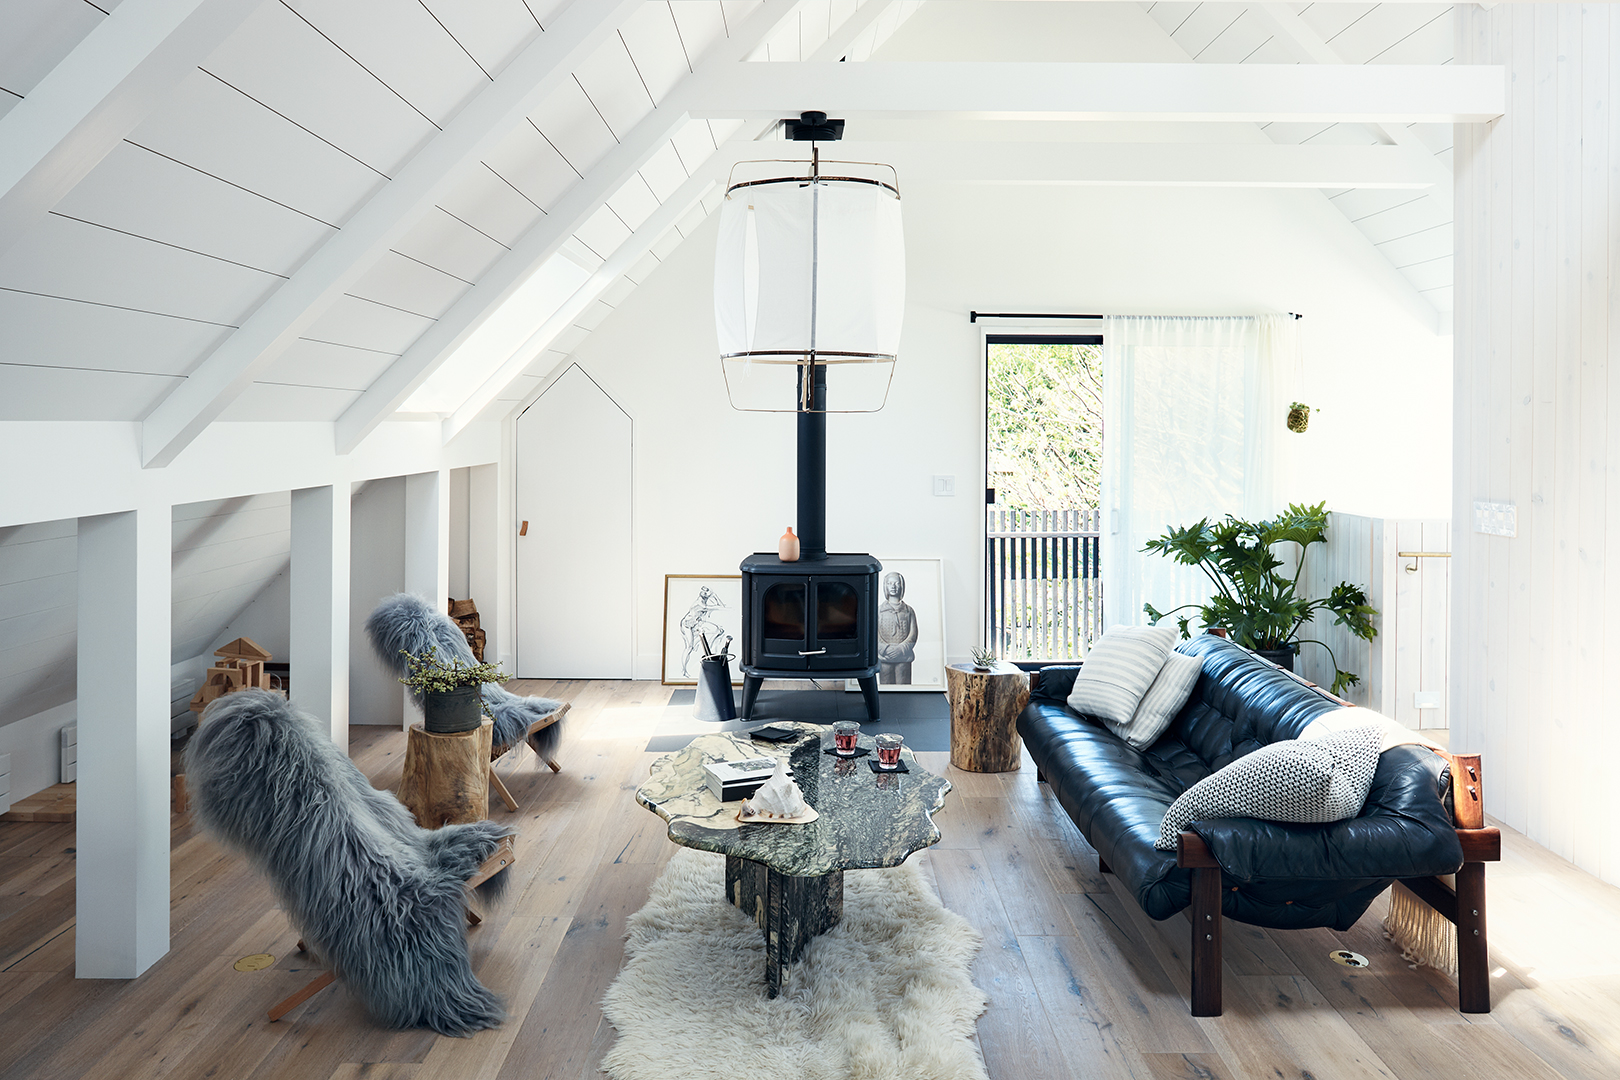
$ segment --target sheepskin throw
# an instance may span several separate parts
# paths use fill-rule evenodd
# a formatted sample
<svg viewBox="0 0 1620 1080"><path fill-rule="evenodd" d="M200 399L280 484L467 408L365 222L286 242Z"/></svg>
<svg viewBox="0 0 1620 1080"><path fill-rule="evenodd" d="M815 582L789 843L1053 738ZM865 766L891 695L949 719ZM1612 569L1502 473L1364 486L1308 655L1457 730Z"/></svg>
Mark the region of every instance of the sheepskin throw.
<svg viewBox="0 0 1620 1080"><path fill-rule="evenodd" d="M273 884L294 925L380 1023L395 1027L425 1027L446 1035L464 1035L499 1024L505 1015L501 1003L472 973L466 939L464 884L512 831L489 820L424 831L392 794L376 790L311 717L295 711L279 693L245 689L212 702L186 750L186 767L196 818L206 830L256 863Z"/></svg>
<svg viewBox="0 0 1620 1080"><path fill-rule="evenodd" d="M438 611L422 596L400 592L382 600L367 620L366 630L375 651L386 665L402 678L407 674L406 654L416 655L436 646L439 656L469 665L477 663L461 629L446 615ZM498 747L514 746L524 738L531 724L562 707L560 702L543 697L514 695L495 683L485 683L481 690L484 705L493 719L493 746ZM537 732L531 745L542 758L553 759L561 737L561 720Z"/></svg>

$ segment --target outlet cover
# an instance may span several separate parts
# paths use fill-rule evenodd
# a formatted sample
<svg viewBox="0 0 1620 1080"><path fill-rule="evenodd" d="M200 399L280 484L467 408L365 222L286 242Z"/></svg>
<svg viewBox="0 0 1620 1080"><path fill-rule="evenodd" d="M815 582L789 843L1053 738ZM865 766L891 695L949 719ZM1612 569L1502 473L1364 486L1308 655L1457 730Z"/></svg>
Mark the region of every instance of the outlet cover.
<svg viewBox="0 0 1620 1080"><path fill-rule="evenodd" d="M1516 505L1511 503L1496 503L1476 500L1473 504L1474 524L1474 531L1483 534L1510 537L1516 537Z"/></svg>
<svg viewBox="0 0 1620 1080"><path fill-rule="evenodd" d="M1439 709L1441 705L1441 691L1417 691L1413 696L1415 709Z"/></svg>
<svg viewBox="0 0 1620 1080"><path fill-rule="evenodd" d="M955 476L934 475L932 479L933 496L944 497L953 497L955 493Z"/></svg>

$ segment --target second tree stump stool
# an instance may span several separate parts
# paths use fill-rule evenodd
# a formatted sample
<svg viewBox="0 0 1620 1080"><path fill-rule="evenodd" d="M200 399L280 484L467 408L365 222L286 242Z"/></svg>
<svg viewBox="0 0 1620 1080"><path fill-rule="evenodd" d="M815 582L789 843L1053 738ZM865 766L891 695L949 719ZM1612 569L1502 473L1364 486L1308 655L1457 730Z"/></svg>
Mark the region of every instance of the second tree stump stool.
<svg viewBox="0 0 1620 1080"><path fill-rule="evenodd" d="M428 733L420 723L409 728L399 799L412 813L421 827L434 830L446 824L484 820L488 814L490 756L493 728L492 721L485 719L477 729L451 734Z"/></svg>
<svg viewBox="0 0 1620 1080"><path fill-rule="evenodd" d="M950 762L955 768L977 772L1001 772L1017 770L1020 766L1022 744L1015 727L1018 716L1029 701L1030 683L1027 674L1010 664L999 662L989 671L980 671L967 664L950 664L946 671L951 714L951 739Z"/></svg>

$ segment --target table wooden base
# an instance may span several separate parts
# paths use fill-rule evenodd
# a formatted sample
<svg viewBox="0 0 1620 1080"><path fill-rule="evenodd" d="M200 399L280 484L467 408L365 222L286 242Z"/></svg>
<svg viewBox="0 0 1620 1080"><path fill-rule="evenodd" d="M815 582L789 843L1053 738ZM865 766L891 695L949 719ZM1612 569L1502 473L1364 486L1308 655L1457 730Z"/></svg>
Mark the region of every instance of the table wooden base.
<svg viewBox="0 0 1620 1080"><path fill-rule="evenodd" d="M1001 772L1017 770L1020 766L1022 745L1016 730L1017 717L1029 701L1030 686L1028 676L1012 665L999 661L991 671L980 671L968 665L950 664L946 671L951 714L951 764L958 769L979 772Z"/></svg>
<svg viewBox="0 0 1620 1080"><path fill-rule="evenodd" d="M485 820L488 815L490 755L493 724L486 718L477 729L453 734L428 733L419 723L409 728L399 799L411 811L420 827L436 830L446 824Z"/></svg>
<svg viewBox="0 0 1620 1080"><path fill-rule="evenodd" d="M779 873L758 862L727 855L725 885L728 900L755 921L765 933L767 997L775 998L779 992L783 968L798 960L810 939L839 923L843 912L843 870L838 870L822 876L798 877Z"/></svg>

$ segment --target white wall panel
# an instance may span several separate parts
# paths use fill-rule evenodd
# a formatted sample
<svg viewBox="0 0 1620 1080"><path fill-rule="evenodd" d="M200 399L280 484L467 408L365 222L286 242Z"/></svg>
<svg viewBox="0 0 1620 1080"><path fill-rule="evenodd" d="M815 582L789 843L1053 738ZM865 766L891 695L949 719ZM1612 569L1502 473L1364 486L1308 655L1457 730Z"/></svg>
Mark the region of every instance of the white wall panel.
<svg viewBox="0 0 1620 1080"><path fill-rule="evenodd" d="M412 227L395 246L394 250L467 281L476 283L507 249L498 242L439 208L434 208Z"/></svg>
<svg viewBox="0 0 1620 1080"><path fill-rule="evenodd" d="M185 80L164 105L153 111L129 137L129 141L332 225L339 225L387 180L380 172L201 69Z"/></svg>
<svg viewBox="0 0 1620 1080"><path fill-rule="evenodd" d="M349 288L350 295L396 307L415 314L434 319L442 315L470 286L467 282L434 267L392 251L387 251Z"/></svg>
<svg viewBox="0 0 1620 1080"><path fill-rule="evenodd" d="M1484 753L1487 811L1604 880L1620 883L1620 843L1608 834L1605 766L1617 750L1611 674L1620 668L1620 635L1609 629L1620 593L1620 531L1612 526L1620 495L1620 385L1612 366L1620 325L1611 315L1618 255L1613 214L1620 187L1613 165L1620 145L1620 119L1610 107L1620 83L1620 20L1607 4L1459 7L1458 62L1508 65L1509 107L1505 116L1484 128L1459 127L1457 147L1457 267L1454 519L1457 523L1452 632L1453 746ZM1517 506L1517 535L1509 538L1470 531L1475 500L1512 503Z"/></svg>
<svg viewBox="0 0 1620 1080"><path fill-rule="evenodd" d="M441 198L438 205L444 210L508 248L542 216L541 206L481 161L464 170L454 189ZM519 130L527 132L527 139L544 143L526 122ZM567 171L565 165L546 147L558 167Z"/></svg>
<svg viewBox="0 0 1620 1080"><path fill-rule="evenodd" d="M436 132L434 125L281 3L269 3L260 7L209 59L203 68L257 101L383 173L391 174Z"/></svg>
<svg viewBox="0 0 1620 1080"><path fill-rule="evenodd" d="M334 229L306 215L126 142L118 146L54 208L53 213L74 217L164 243L280 275L290 274L317 246L335 233Z"/></svg>
<svg viewBox="0 0 1620 1080"><path fill-rule="evenodd" d="M351 296L346 295L339 298L309 327L304 336L313 340L396 354L403 353L432 320L425 317L401 311Z"/></svg>
<svg viewBox="0 0 1620 1080"><path fill-rule="evenodd" d="M680 79L692 71L669 4L645 3L618 31L635 65L636 71L654 102L661 102Z"/></svg>
<svg viewBox="0 0 1620 1080"><path fill-rule="evenodd" d="M669 5L676 23L683 51L690 67L694 68L708 48L726 36L726 22L719 0L692 1Z"/></svg>
<svg viewBox="0 0 1620 1080"><path fill-rule="evenodd" d="M297 340L278 358L265 377L265 381L285 384L363 390L396 358L397 354L337 345L305 338Z"/></svg>
<svg viewBox="0 0 1620 1080"><path fill-rule="evenodd" d="M280 279L268 273L239 266L59 216L49 215L0 257L0 287L9 288L233 325L272 290Z"/></svg>
<svg viewBox="0 0 1620 1080"><path fill-rule="evenodd" d="M496 77L519 51L541 32L542 22L562 1L524 3L524 0L484 0L478 3L461 3L454 0L425 0L424 5L455 39L491 77Z"/></svg>
<svg viewBox="0 0 1620 1080"><path fill-rule="evenodd" d="M598 112L616 139L622 139L636 123L652 110L654 102L640 76L622 38L616 35L609 39L573 72L589 99L594 111Z"/></svg>
<svg viewBox="0 0 1620 1080"><path fill-rule="evenodd" d="M249 387L223 411L220 417L221 422L334 421L361 395L362 390L312 386L301 386L256 382Z"/></svg>
<svg viewBox="0 0 1620 1080"><path fill-rule="evenodd" d="M536 127L578 175L584 176L616 143L615 135L578 82L570 78L548 96L530 117ZM615 41L608 44L622 50L622 46Z"/></svg>
<svg viewBox="0 0 1620 1080"><path fill-rule="evenodd" d="M0 35L0 85L17 95L25 95L106 17L101 10L81 0L8 0L4 11L5 33Z"/></svg>
<svg viewBox="0 0 1620 1080"><path fill-rule="evenodd" d="M543 210L552 206L565 191L579 181L580 176L562 155L532 123L517 126L484 160L487 166Z"/></svg>
<svg viewBox="0 0 1620 1080"><path fill-rule="evenodd" d="M179 376L153 375L71 368L22 366L0 362L0 421L14 420L21 421L133 421L144 417L180 380Z"/></svg>
<svg viewBox="0 0 1620 1080"><path fill-rule="evenodd" d="M441 128L489 78L423 5L413 0L289 0L289 5L380 82Z"/></svg>

